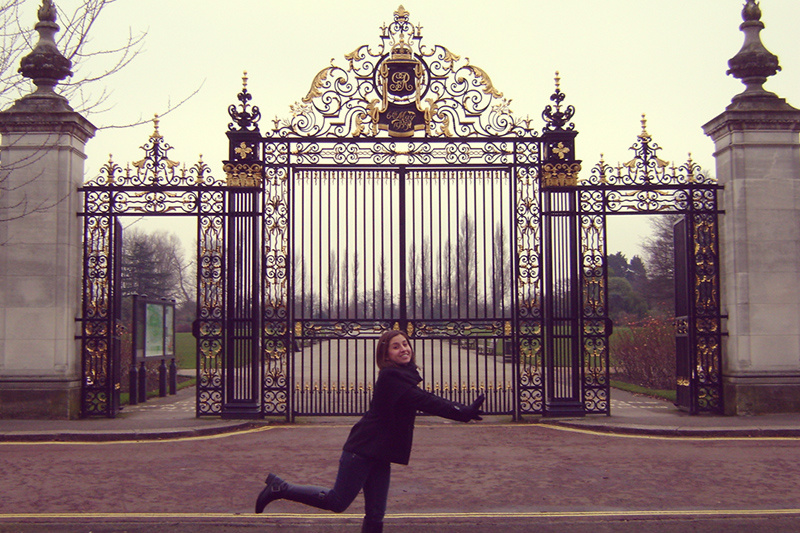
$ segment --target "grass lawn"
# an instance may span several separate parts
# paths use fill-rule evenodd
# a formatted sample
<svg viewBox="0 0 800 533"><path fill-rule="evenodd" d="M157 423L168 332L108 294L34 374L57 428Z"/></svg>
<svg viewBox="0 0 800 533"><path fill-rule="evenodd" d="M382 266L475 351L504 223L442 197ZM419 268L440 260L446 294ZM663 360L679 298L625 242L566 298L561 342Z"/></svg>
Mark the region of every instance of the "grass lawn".
<svg viewBox="0 0 800 533"><path fill-rule="evenodd" d="M176 364L179 369L196 369L196 340L190 332L178 332L176 335Z"/></svg>
<svg viewBox="0 0 800 533"><path fill-rule="evenodd" d="M641 394L653 397L660 398L674 402L676 401L676 391L674 390L651 389L617 380L611 380L610 385L615 388L638 394Z"/></svg>

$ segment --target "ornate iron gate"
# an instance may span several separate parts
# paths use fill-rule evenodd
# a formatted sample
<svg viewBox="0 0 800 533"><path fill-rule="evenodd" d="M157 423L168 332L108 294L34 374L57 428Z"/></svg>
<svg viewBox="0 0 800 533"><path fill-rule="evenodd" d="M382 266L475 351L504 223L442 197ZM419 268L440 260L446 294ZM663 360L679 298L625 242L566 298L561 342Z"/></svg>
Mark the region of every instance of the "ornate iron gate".
<svg viewBox="0 0 800 533"><path fill-rule="evenodd" d="M209 175L209 168L202 160L188 168L168 159L167 155L170 148L159 132L156 118L154 132L143 147L144 157L125 168L110 160L101 170L99 176L89 181L80 189L83 194L84 248L81 327L80 332L83 368L82 416L115 416L118 410L119 370L118 333L120 275L122 232L119 220L126 217L139 217L147 215L196 217L198 224L198 316L203 334L198 347L208 365L202 379L208 383L198 397L198 413L209 411L221 413L219 403L222 397L222 362L225 316L224 291L219 282L224 278L223 272L226 213L225 201L230 189Z"/></svg>
<svg viewBox="0 0 800 533"><path fill-rule="evenodd" d="M330 66L318 72L306 97L292 107L292 118L275 121L270 133L259 133L260 114L245 86L231 113L228 182L246 183L264 192L263 385L261 415L354 414L365 410L374 376L373 345L382 329L403 328L414 339L428 389L465 402L482 390L487 393L487 411L500 414L608 412L607 333L604 327L585 327L579 279L575 181L581 164L575 158L572 106L562 108L563 95L558 85L544 113L545 130L538 136L529 120L518 120L484 71L441 46L427 47L405 10L398 9L391 24L383 28L378 47L361 46L346 56L346 67ZM543 220L559 220L559 214L542 211L543 182L552 188L543 198L558 198L562 185L573 200L566 232L560 223L549 224L543 241ZM568 271L543 273L543 256L573 261ZM606 324L605 305L595 305L598 324ZM605 299L602 287L596 298Z"/></svg>
<svg viewBox="0 0 800 533"><path fill-rule="evenodd" d="M114 286L111 223L119 216L150 214L193 216L198 219L198 355L197 414L243 417L359 414L367 408L374 376L374 343L385 328L404 329L412 339L428 390L465 403L484 391L489 414L579 415L610 412L605 218L608 214L686 212L695 228L688 235L695 249L689 277L701 311L687 324L697 332L698 370L689 378L696 383L701 411L719 409L719 313L716 230L716 186L701 176L693 162L668 172L643 128L634 160L613 170L602 161L580 181L571 106L564 106L558 76L540 135L529 120L517 118L485 72L441 46L423 45L420 27L400 7L374 47L362 46L345 56L346 67L332 65L318 72L306 97L292 107L292 116L261 133L259 108L252 105L246 77L236 105L230 106L229 153L223 182L211 177L204 162L178 172L157 129L134 172L109 162L99 177L85 186L85 250L82 337L85 366L84 415L114 415L109 389L111 310L107 292Z"/></svg>
<svg viewBox="0 0 800 533"><path fill-rule="evenodd" d="M660 148L652 139L642 118L642 130L632 148L634 159L613 168L601 160L591 171L591 175L578 186L583 296L585 300L583 311L584 328L588 336L584 346L587 359L592 356L598 333L604 328L601 306L605 306L605 300L593 296L603 292L606 281L605 219L607 215L664 215L668 214L683 215L683 220L675 229L675 272L676 284L677 404L694 414L702 412L722 413L721 346L723 316L720 310L720 291L718 217L720 213L718 195L722 187L704 174L691 157L681 166L672 165L656 156ZM587 402L590 389L587 385L584 398Z"/></svg>

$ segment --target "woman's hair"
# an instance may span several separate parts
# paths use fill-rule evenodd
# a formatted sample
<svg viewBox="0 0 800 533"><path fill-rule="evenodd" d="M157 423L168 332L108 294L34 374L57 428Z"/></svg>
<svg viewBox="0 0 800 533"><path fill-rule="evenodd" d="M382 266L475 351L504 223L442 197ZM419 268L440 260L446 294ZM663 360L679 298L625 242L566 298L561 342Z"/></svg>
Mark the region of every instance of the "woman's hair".
<svg viewBox="0 0 800 533"><path fill-rule="evenodd" d="M416 365L415 353L409 337L403 331L397 330L387 330L383 332L378 341L375 354L376 363L379 369L391 366L398 366L394 362L388 359L388 350L392 339L399 335L403 336L408 342L411 349L411 364Z"/></svg>

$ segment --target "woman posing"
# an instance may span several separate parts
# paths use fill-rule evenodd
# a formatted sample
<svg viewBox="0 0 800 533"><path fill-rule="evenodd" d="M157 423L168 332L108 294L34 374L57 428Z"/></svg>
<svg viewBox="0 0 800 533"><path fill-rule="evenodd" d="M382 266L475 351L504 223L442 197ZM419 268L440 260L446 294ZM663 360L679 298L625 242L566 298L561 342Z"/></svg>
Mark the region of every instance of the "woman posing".
<svg viewBox="0 0 800 533"><path fill-rule="evenodd" d="M422 381L416 365L414 352L406 334L397 330L387 330L380 336L376 349L376 363L380 370L374 388L373 397L368 411L353 427L343 448L336 480L332 489L313 486L293 485L270 473L266 480L266 485L256 500L255 513L261 513L267 504L278 499L285 499L336 512L342 512L348 508L362 488L364 493L365 513L361 533L381 533L387 504L391 463L408 465L411 450L415 418L417 411L459 421L481 420L481 406L485 398L482 394L469 406L447 400L419 388L418 384Z"/></svg>

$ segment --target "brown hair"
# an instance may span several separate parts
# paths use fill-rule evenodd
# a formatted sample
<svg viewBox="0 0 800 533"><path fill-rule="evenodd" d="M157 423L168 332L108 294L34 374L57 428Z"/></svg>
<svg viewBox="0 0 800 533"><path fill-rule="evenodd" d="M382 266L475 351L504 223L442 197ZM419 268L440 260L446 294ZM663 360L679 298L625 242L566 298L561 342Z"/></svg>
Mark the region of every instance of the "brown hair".
<svg viewBox="0 0 800 533"><path fill-rule="evenodd" d="M391 340L395 337L399 335L403 336L408 342L411 349L411 364L416 365L415 353L410 340L406 333L400 330L386 330L381 335L376 346L375 358L378 368L381 369L391 366L398 366L394 362L388 359L388 350Z"/></svg>

